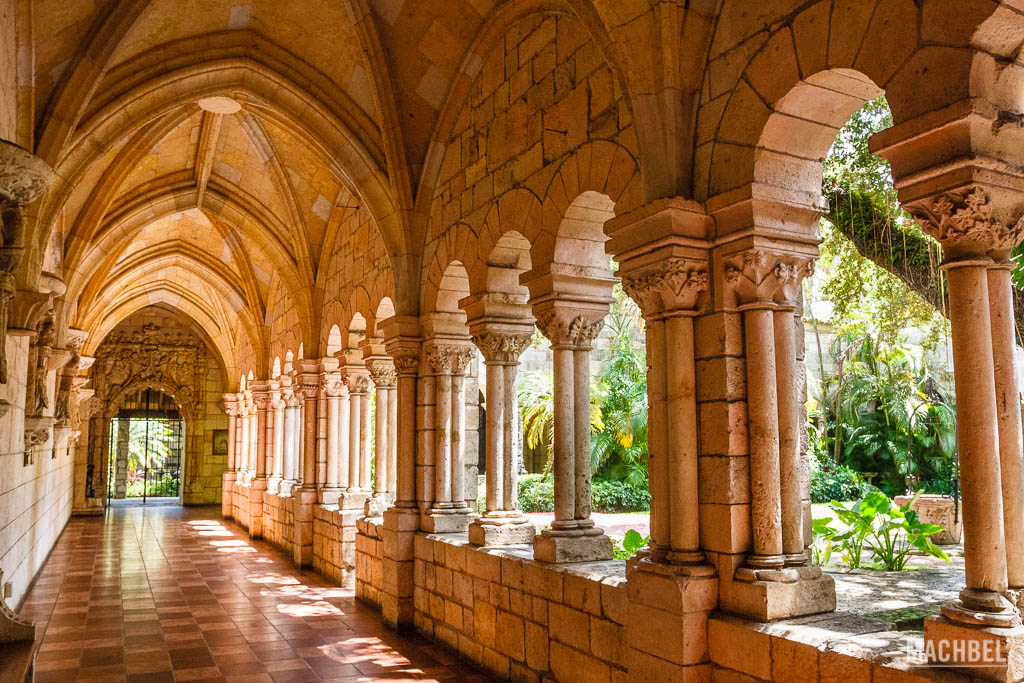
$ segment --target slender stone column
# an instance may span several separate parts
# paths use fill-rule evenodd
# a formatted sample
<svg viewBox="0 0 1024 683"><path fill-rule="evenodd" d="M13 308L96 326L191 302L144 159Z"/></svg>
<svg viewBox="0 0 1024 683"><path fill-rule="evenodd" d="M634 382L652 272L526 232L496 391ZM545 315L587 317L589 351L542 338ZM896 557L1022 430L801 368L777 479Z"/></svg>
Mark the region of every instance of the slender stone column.
<svg viewBox="0 0 1024 683"><path fill-rule="evenodd" d="M233 517L233 505L232 486L236 478L236 447L237 443L236 436L238 418L237 407L237 399L235 394L223 394L223 409L228 418L228 435L227 466L222 476L222 516L229 518Z"/></svg>
<svg viewBox="0 0 1024 683"><path fill-rule="evenodd" d="M293 560L298 567L312 566L313 556L313 511L318 499L317 481L318 431L319 416L317 411L321 390L320 361L304 358L299 363L301 371L299 377L302 397L301 418L302 459L297 468L301 481L301 487L294 491L295 503L293 509L293 532L292 536Z"/></svg>
<svg viewBox="0 0 1024 683"><path fill-rule="evenodd" d="M959 595L965 607L980 612L1008 612L1003 595L1008 588L1006 550L1004 534L999 440L987 269L992 264L988 258L948 262L944 267L948 279L955 384L957 397L958 440L963 487L964 549L966 587ZM1012 621L1014 615L1006 614L990 617L996 626L1005 620ZM944 609L944 614L954 619L964 616L957 611Z"/></svg>
<svg viewBox="0 0 1024 683"><path fill-rule="evenodd" d="M396 428L396 465L394 469L396 476L395 492L396 496L395 508L416 509L415 472L416 409L416 385L420 365L419 342L410 342L402 347L397 343L389 344L389 352L394 360L397 374L396 398L395 402Z"/></svg>
<svg viewBox="0 0 1024 683"><path fill-rule="evenodd" d="M367 495L371 493L371 475L372 469L371 450L372 417L371 398L369 390L369 380L367 380L366 390L360 395L361 411L360 440L360 490Z"/></svg>
<svg viewBox="0 0 1024 683"><path fill-rule="evenodd" d="M342 442L342 448L346 455L342 460L347 466L347 471L345 491L338 506L348 509L363 508L367 498L368 491L364 490L362 480L365 475L363 460L366 446L368 419L363 414L368 402L369 375L363 365L351 362L343 367L342 374L348 390L347 400L342 398L343 408L348 408L347 425L348 444Z"/></svg>
<svg viewBox="0 0 1024 683"><path fill-rule="evenodd" d="M271 392L271 401L270 406L273 424L272 461L271 477L268 483L268 491L278 492L284 476L284 457L286 440L285 427L285 415L287 404L278 388L273 388Z"/></svg>
<svg viewBox="0 0 1024 683"><path fill-rule="evenodd" d="M367 502L366 515L375 517L381 515L384 508L392 502L393 498L389 489L389 479L393 479L391 456L393 445L391 441L391 433L396 426L390 398L396 384L396 376L394 364L390 357L370 357L367 362L376 393L376 405L374 414L375 432L374 455L373 497Z"/></svg>
<svg viewBox="0 0 1024 683"><path fill-rule="evenodd" d="M264 497L267 485L266 461L267 445L267 411L269 400L268 383L261 381L252 384L252 402L254 413L250 418L251 432L250 452L251 462L255 467L250 484L249 514L250 526L250 534L255 538L263 538L263 509Z"/></svg>
<svg viewBox="0 0 1024 683"><path fill-rule="evenodd" d="M554 428L555 516L550 529L545 529L534 540L534 558L548 562L562 562L610 559L612 555L610 538L590 520L590 470L589 355L592 342L602 327L607 307L586 308L567 301L564 308L553 308L537 314L537 325L551 342L554 356Z"/></svg>
<svg viewBox="0 0 1024 683"><path fill-rule="evenodd" d="M671 551L668 558L673 564L694 565L704 562L704 556L700 548L698 461L696 387L696 372L694 360L694 326L691 311L672 312L666 321L666 359L672 359L666 365L666 402L667 432L674 456L668 463L668 477L672 494L669 507L671 519L670 525ZM692 275L697 281L690 286L702 291L701 274Z"/></svg>
<svg viewBox="0 0 1024 683"><path fill-rule="evenodd" d="M349 453L348 492L356 493L360 490L361 450L361 434L362 420L361 415L362 403L361 396L363 392L363 377L353 375L349 382L350 399L349 404L350 411L349 428Z"/></svg>
<svg viewBox="0 0 1024 683"><path fill-rule="evenodd" d="M317 453L318 455L317 438L318 417L317 408L320 386L319 373L307 370L301 374L301 386L303 398L303 458L299 472L304 490L313 491L316 487Z"/></svg>
<svg viewBox="0 0 1024 683"><path fill-rule="evenodd" d="M774 316L776 363L776 384L778 392L778 416L782 529L782 545L786 566L803 566L807 560L803 535L803 508L801 498L800 428L800 396L794 332L794 309L784 305L775 309Z"/></svg>
<svg viewBox="0 0 1024 683"><path fill-rule="evenodd" d="M1019 591L1024 589L1024 457L1022 446L1020 397L1016 379L1015 347L1015 327L1013 311L1013 286L1010 276L1014 263L1001 260L989 267L987 273L993 352L999 446L999 451L1008 583L1011 588Z"/></svg>
<svg viewBox="0 0 1024 683"><path fill-rule="evenodd" d="M666 353L666 324L663 318L648 318L646 325L646 351L648 362L648 476L651 496L650 513L650 536L649 549L652 559L660 562L666 559L671 546L671 504L668 468L668 423L666 393L667 389L667 376L669 365ZM673 358L673 362L678 362L682 359ZM624 289L629 281L624 279Z"/></svg>
<svg viewBox="0 0 1024 683"><path fill-rule="evenodd" d="M300 434L299 415L301 403L301 397L294 386L288 385L282 389L283 398L286 404L284 424L285 430L284 460L282 493L289 492L297 483L297 476L299 452L299 438Z"/></svg>
<svg viewBox="0 0 1024 683"><path fill-rule="evenodd" d="M247 424L249 444L247 462L247 474L249 481L255 477L256 465L256 461L258 457L258 420L255 403L255 392L249 396L248 420Z"/></svg>
<svg viewBox="0 0 1024 683"><path fill-rule="evenodd" d="M465 489L463 482L462 444L464 403L461 390L464 374L473 354L472 347L459 344L439 344L433 341L427 351L427 358L435 374L434 381L435 402L434 415L434 453L435 469L433 504L424 520L426 529L436 533L466 531L471 513L465 502Z"/></svg>
<svg viewBox="0 0 1024 683"><path fill-rule="evenodd" d="M397 493L398 469L398 426L399 422L398 411L398 401L399 393L397 387L397 376L395 385L388 388L387 396L389 421L388 426L388 443L389 447L387 456L389 463L387 468L388 476L386 490L393 500Z"/></svg>
<svg viewBox="0 0 1024 683"><path fill-rule="evenodd" d="M322 493L322 503L326 505L336 505L341 492L340 479L341 433L341 419L340 412L342 391L348 392L342 382L340 374L336 372L324 375L323 382L326 395L327 429L326 452L327 463L326 472L326 481ZM349 438L346 430L345 439Z"/></svg>
<svg viewBox="0 0 1024 683"><path fill-rule="evenodd" d="M237 401L235 409L236 414L235 455L235 462L236 466L235 475L235 482L241 482L244 478L244 471L246 466L248 434L246 426L245 397L242 392L237 395Z"/></svg>
<svg viewBox="0 0 1024 683"><path fill-rule="evenodd" d="M472 522L469 528L469 539L474 544L492 546L531 543L537 530L517 508L517 489L518 461L514 433L518 424L515 406L515 378L520 356L529 344L532 336L532 322L514 326L507 323L489 325L485 322L470 328L475 332L473 340L484 356L486 372L486 500L484 513Z"/></svg>
<svg viewBox="0 0 1024 683"><path fill-rule="evenodd" d="M349 486L350 456L350 416L350 392L343 379L338 397L337 412L338 434L338 447L336 460L337 476L337 485L339 493L347 490Z"/></svg>

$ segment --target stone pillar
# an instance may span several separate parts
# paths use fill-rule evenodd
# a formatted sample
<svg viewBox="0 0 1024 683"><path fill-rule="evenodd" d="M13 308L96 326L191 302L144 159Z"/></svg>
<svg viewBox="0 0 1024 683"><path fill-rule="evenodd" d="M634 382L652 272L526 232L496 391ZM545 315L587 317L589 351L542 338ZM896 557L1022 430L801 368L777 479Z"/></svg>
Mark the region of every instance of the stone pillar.
<svg viewBox="0 0 1024 683"><path fill-rule="evenodd" d="M387 471L388 475L386 489L390 499L394 500L396 496L398 476L397 474L398 464L397 456L398 450L398 399L397 378L396 376L395 384L388 388L387 395L389 420L388 425L388 451L387 456L388 460Z"/></svg>
<svg viewBox="0 0 1024 683"><path fill-rule="evenodd" d="M318 500L316 473L318 450L317 446L318 424L319 420L317 410L321 386L320 365L319 360L305 359L299 361L299 380L303 403L302 416L303 420L301 437L303 442L302 459L300 470L301 480L301 487L294 491L295 503L293 510L293 560L298 567L313 566L313 510Z"/></svg>
<svg viewBox="0 0 1024 683"><path fill-rule="evenodd" d="M485 511L469 525L469 539L473 544L490 546L532 543L537 530L517 508L518 453L513 435L519 424L515 408L515 380L520 356L529 345L532 335L533 323L525 322L520 326L483 323L471 326L474 342L484 355L486 371L486 494Z"/></svg>
<svg viewBox="0 0 1024 683"><path fill-rule="evenodd" d="M280 489L282 495L290 494L297 484L300 435L299 413L302 400L298 388L292 384L291 378L286 382L282 377L282 399L285 403L284 414L284 439L283 478Z"/></svg>
<svg viewBox="0 0 1024 683"><path fill-rule="evenodd" d="M128 464L130 444L129 420L118 418L117 423L116 452L114 490L114 498L119 499L126 498Z"/></svg>
<svg viewBox="0 0 1024 683"><path fill-rule="evenodd" d="M285 419L287 405L280 390L280 382L271 380L269 394L269 406L270 416L268 420L271 430L271 438L268 449L271 453L268 484L268 492L279 493L284 476L284 455L286 446Z"/></svg>
<svg viewBox="0 0 1024 683"><path fill-rule="evenodd" d="M239 404L238 435L237 440L239 449L237 462L238 468L236 481L242 483L247 481L247 476L250 438L249 419L249 402L250 398L248 392L244 392L239 395Z"/></svg>
<svg viewBox="0 0 1024 683"><path fill-rule="evenodd" d="M339 501L339 506L348 509L363 509L369 494L367 481L367 490L363 489L363 476L369 473L364 471L363 462L364 450L368 444L365 445L364 432L369 420L364 420L363 413L364 406L368 409L369 373L361 362L349 357L342 369L342 376L348 388L348 406L349 410L348 421L347 486Z"/></svg>
<svg viewBox="0 0 1024 683"><path fill-rule="evenodd" d="M237 460L236 450L237 442L236 436L238 417L237 398L235 394L223 394L223 409L228 418L228 443L227 466L222 476L222 517L233 518L233 505L232 488L236 478Z"/></svg>
<svg viewBox="0 0 1024 683"><path fill-rule="evenodd" d="M341 405L341 394L348 391L343 384L340 373L334 371L323 375L323 385L326 396L327 427L326 448L327 465L326 470L326 481L321 494L321 502L325 505L336 505L342 489L340 485L341 433L341 417L339 412ZM348 438L346 422L345 438Z"/></svg>
<svg viewBox="0 0 1024 683"><path fill-rule="evenodd" d="M391 455L393 448L391 441L392 431L396 426L396 417L391 411L392 407L390 396L396 385L396 373L394 363L390 357L384 356L377 357L371 356L367 363L376 391L376 404L374 418L375 427L373 495L366 505L365 514L372 517L380 516L385 508L394 501L393 490L389 488L389 481L395 478L391 469Z"/></svg>
<svg viewBox="0 0 1024 683"><path fill-rule="evenodd" d="M708 289L707 256L705 251L691 247L665 245L653 252L628 249L618 255L624 290L638 303L647 323L648 357L649 455L652 502L652 536L647 558L654 562L674 565L679 574L706 575L711 573L700 546L701 531L699 509L699 464L694 319L703 295Z"/></svg>
<svg viewBox="0 0 1024 683"><path fill-rule="evenodd" d="M250 481L255 477L258 448L258 418L254 390L250 392L249 401L249 407L247 427L248 431L249 445L247 463L247 477Z"/></svg>
<svg viewBox="0 0 1024 683"><path fill-rule="evenodd" d="M256 412L251 420L252 431L250 436L251 442L256 448L251 449L251 454L255 467L251 481L250 502L250 535L254 538L263 538L263 500L267 485L266 461L267 437L267 410L269 402L269 394L267 382L259 382L252 385L253 406Z"/></svg>
<svg viewBox="0 0 1024 683"><path fill-rule="evenodd" d="M420 525L420 514L416 492L416 399L418 374L421 366L421 333L418 320L414 317L396 316L381 323L386 349L394 361L397 376L396 427L396 504L384 511L381 533L383 541L382 578L379 596L383 620L393 627L412 625L414 612L413 598L414 536Z"/></svg>
<svg viewBox="0 0 1024 683"><path fill-rule="evenodd" d="M359 487L363 494L369 496L372 491L371 475L372 471L371 436L373 431L370 386L370 381L367 377L366 384L366 390L360 395L361 411L360 440L360 454Z"/></svg>
<svg viewBox="0 0 1024 683"><path fill-rule="evenodd" d="M1017 385L1015 321L1013 309L1013 284L1009 275L1014 266L1012 261L1000 259L989 266L987 273L993 352L1000 468L1008 583L1009 587L1018 592L1024 591L1024 486L1024 454L1022 450L1022 433L1019 389Z"/></svg>
<svg viewBox="0 0 1024 683"><path fill-rule="evenodd" d="M608 309L606 303L580 302L558 298L534 305L538 327L551 342L554 353L554 427L555 517L550 529L543 530L534 540L535 559L548 562L568 562L603 560L612 558L612 540L590 519L590 485L591 475L590 452L589 359L592 342L599 332Z"/></svg>

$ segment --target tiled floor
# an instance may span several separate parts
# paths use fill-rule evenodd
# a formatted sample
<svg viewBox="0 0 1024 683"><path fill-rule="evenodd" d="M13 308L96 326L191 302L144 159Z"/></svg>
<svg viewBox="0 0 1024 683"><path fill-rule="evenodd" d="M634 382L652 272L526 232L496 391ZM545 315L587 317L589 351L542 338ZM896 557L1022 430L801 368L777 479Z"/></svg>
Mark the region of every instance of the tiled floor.
<svg viewBox="0 0 1024 683"><path fill-rule="evenodd" d="M72 518L41 573L21 612L36 622L43 637L36 663L37 683L56 681L144 681L150 683L169 681L446 681L485 682L491 680L416 634L400 634L386 628L375 610L355 600L350 590L333 586L314 573L296 570L284 555L265 543L248 541L243 529L222 520L216 508L138 507L110 510L105 518Z"/></svg>

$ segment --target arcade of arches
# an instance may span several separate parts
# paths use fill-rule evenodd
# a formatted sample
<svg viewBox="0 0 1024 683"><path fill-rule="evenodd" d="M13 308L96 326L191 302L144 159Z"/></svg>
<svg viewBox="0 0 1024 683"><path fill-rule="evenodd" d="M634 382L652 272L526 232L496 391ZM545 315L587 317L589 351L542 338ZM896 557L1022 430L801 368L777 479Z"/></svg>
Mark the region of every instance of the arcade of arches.
<svg viewBox="0 0 1024 683"><path fill-rule="evenodd" d="M919 680L966 674L1006 681L1024 679L1020 592L1024 587L1024 483L1008 255L1024 233L1024 4L1019 0L277 0L0 0L0 568L18 606L70 517L104 512L112 421L124 396L152 387L173 399L185 421L182 503L220 505L224 516L377 607L386 625L421 631L505 681ZM901 203L944 248L953 339L966 542L964 591L925 625L925 643L992 644L1010 653L999 666L980 667L976 647L956 649L960 672L910 667L893 637L836 614L834 581L808 562L809 496L802 444L803 375L799 288L817 256L822 162L840 126L866 101L885 94L896 124L872 138L872 150L890 160ZM592 346L619 280L647 321L651 510L651 545L628 562L612 561L611 542L590 513L589 365ZM519 357L537 329L550 341L554 367L554 522L539 532L516 507L515 384ZM31 628L6 611L0 641L31 637ZM476 452L483 446L488 475L478 510Z"/></svg>

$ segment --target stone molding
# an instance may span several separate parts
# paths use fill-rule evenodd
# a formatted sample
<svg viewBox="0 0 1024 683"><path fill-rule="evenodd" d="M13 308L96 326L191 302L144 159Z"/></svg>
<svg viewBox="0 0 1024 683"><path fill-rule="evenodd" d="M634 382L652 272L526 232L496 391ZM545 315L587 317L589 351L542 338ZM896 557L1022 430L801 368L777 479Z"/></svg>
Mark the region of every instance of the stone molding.
<svg viewBox="0 0 1024 683"><path fill-rule="evenodd" d="M810 257L791 255L782 255L766 249L752 248L726 259L725 270L726 287L734 294L737 305L769 304L773 303L792 304L797 297L802 279L813 272L814 260Z"/></svg>
<svg viewBox="0 0 1024 683"><path fill-rule="evenodd" d="M342 371L342 376L351 394L362 394L369 392L370 380L369 372L362 368L344 368Z"/></svg>
<svg viewBox="0 0 1024 683"><path fill-rule="evenodd" d="M923 230L947 248L978 247L1001 250L1011 249L1019 243L1024 235L1024 214L1012 226L996 219L992 215L993 207L987 192L975 184L970 189L943 193L929 202L922 202L908 209Z"/></svg>
<svg viewBox="0 0 1024 683"><path fill-rule="evenodd" d="M54 171L42 160L21 147L5 140L0 140L0 202L5 202L24 205L37 200L56 177Z"/></svg>
<svg viewBox="0 0 1024 683"><path fill-rule="evenodd" d="M532 339L532 334L526 333L515 333L495 331L488 331L473 335L473 341L488 363L518 364L520 357L529 345Z"/></svg>
<svg viewBox="0 0 1024 683"><path fill-rule="evenodd" d="M709 277L706 262L676 257L671 257L651 268L638 273L624 276L622 282L623 290L637 303L644 315L648 317L663 313L675 311L695 311L698 307L700 295L709 289Z"/></svg>

